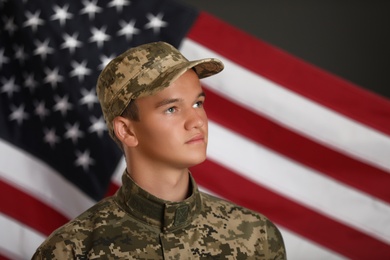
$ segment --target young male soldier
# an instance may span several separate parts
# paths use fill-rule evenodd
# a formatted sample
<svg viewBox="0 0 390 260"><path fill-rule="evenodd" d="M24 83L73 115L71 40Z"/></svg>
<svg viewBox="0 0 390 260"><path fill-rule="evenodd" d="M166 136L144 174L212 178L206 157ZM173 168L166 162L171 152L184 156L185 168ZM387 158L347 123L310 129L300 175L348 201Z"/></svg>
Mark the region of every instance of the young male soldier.
<svg viewBox="0 0 390 260"><path fill-rule="evenodd" d="M135 259L286 259L285 250L280 232L267 218L255 212L200 192L187 168L205 161L208 136L207 118L203 105L205 98L199 79L218 73L223 69L223 64L217 59L205 59L189 62L178 50L163 41L139 46L128 50L109 63L98 78L97 92L110 134L123 150L127 166L122 178L123 185L114 196L103 200L64 226L55 231L36 251L33 259Z"/></svg>

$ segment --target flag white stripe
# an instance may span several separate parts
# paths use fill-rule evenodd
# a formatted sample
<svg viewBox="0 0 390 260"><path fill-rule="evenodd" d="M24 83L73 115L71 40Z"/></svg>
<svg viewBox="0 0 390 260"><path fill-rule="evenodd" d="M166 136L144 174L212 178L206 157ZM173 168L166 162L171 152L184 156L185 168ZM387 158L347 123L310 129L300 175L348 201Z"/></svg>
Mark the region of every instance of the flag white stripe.
<svg viewBox="0 0 390 260"><path fill-rule="evenodd" d="M282 234L284 241L286 249L287 255L288 260L302 260L315 257L316 260L341 260L346 258L328 249L316 244L311 241L298 236L283 228L278 227Z"/></svg>
<svg viewBox="0 0 390 260"><path fill-rule="evenodd" d="M11 259L30 259L32 255L45 238L45 236L15 220L1 213L0 214L0 228L1 232L0 241L0 253L5 256L9 257Z"/></svg>
<svg viewBox="0 0 390 260"><path fill-rule="evenodd" d="M215 57L221 59L226 65L225 70L219 74L202 80L206 86L210 88L240 105L267 117L291 129L298 131L303 135L332 148L347 154L360 160L390 172L390 137L376 130L359 123L299 95L272 82L261 76L249 71L220 55L189 39L185 39L182 44L180 50L190 59L198 59L206 57Z"/></svg>
<svg viewBox="0 0 390 260"><path fill-rule="evenodd" d="M6 182L41 201L60 212L65 216L69 218L73 218L94 204L95 202L73 185L65 179L57 172L46 164L38 159L15 147L0 139L0 166L1 164L0 178Z"/></svg>
<svg viewBox="0 0 390 260"><path fill-rule="evenodd" d="M390 205L376 198L344 185L315 171L279 155L268 149L209 120L209 133L208 158L242 175L255 182L266 186L272 190L336 220L363 232L384 242L390 244Z"/></svg>

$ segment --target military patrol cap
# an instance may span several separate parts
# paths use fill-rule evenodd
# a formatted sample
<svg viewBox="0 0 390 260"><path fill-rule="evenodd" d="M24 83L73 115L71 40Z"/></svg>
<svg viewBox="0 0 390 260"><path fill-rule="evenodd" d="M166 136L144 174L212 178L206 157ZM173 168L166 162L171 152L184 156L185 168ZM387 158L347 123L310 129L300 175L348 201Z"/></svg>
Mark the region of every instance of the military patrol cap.
<svg viewBox="0 0 390 260"><path fill-rule="evenodd" d="M115 139L112 122L115 117L121 115L130 102L132 100L153 94L167 87L188 70L193 68L199 78L204 78L219 73L224 67L222 62L214 58L209 58L191 61L187 60L178 50L169 44L164 42L154 42L131 48L112 60L103 70L99 76L97 84L97 93L110 135Z"/></svg>

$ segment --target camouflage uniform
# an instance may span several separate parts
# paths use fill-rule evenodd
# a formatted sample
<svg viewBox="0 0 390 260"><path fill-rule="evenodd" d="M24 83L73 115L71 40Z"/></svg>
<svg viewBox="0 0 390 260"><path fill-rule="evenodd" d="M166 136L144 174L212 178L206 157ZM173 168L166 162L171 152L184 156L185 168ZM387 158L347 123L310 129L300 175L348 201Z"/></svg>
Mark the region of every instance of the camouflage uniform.
<svg viewBox="0 0 390 260"><path fill-rule="evenodd" d="M37 250L32 259L95 259L99 258L108 259L286 259L284 244L279 230L265 217L257 213L199 191L195 182L191 176L192 195L182 202L168 202L155 197L141 188L125 173L122 178L123 185L114 196L104 199L72 221L55 231Z"/></svg>

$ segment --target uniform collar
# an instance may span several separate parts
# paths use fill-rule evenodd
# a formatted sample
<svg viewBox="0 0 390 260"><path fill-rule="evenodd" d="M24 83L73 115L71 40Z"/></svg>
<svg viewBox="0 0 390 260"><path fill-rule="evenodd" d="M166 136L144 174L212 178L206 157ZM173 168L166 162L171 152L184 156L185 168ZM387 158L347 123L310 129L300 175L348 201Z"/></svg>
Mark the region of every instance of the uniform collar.
<svg viewBox="0 0 390 260"><path fill-rule="evenodd" d="M160 228L163 232L176 230L189 224L199 213L201 209L201 197L195 181L190 173L190 183L191 195L183 201L179 202L172 202L163 200L158 198L144 190L135 183L127 173L127 171L125 171L122 177L122 185L116 194L116 198L123 208L127 212L137 219L147 224Z"/></svg>

